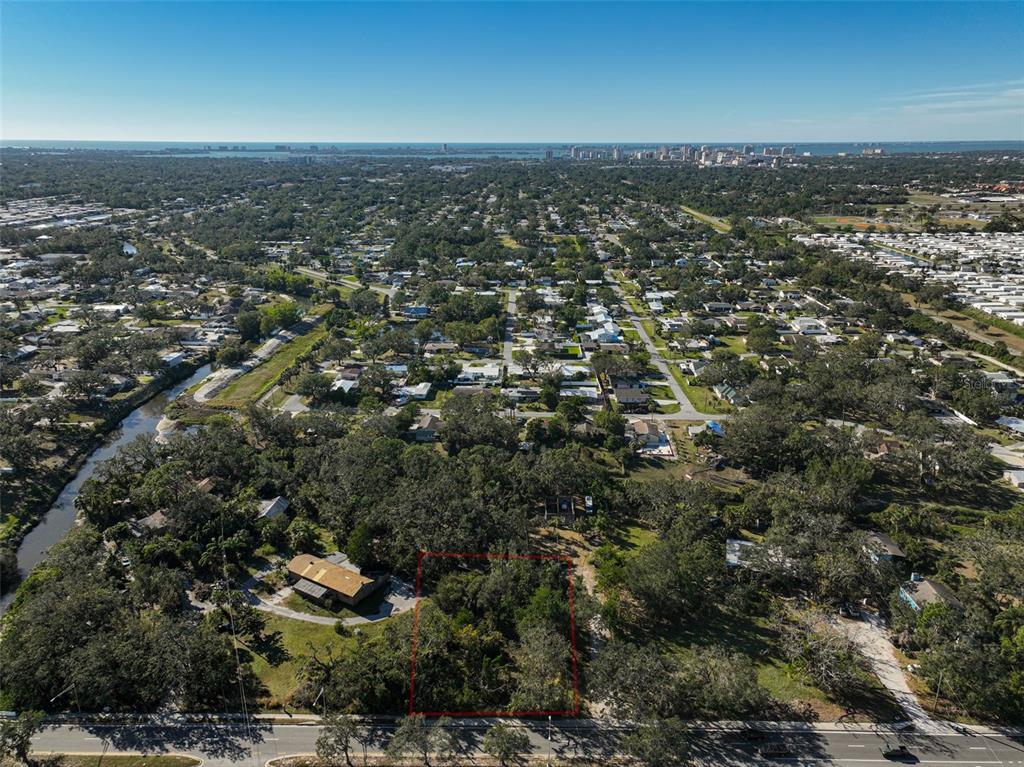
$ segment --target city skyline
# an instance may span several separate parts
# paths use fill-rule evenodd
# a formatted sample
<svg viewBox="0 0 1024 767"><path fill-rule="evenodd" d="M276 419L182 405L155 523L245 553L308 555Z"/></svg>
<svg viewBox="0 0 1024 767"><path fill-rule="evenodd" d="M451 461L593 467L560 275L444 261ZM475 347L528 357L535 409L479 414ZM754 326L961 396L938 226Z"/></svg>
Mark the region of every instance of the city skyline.
<svg viewBox="0 0 1024 767"><path fill-rule="evenodd" d="M550 143L607 144L662 143L650 137L690 136L707 143L775 143L1012 140L1024 138L1024 6L1018 3L860 3L500 4L173 4L39 3L3 2L1 134L4 140L78 140L211 142ZM872 35L857 32L870 23Z"/></svg>

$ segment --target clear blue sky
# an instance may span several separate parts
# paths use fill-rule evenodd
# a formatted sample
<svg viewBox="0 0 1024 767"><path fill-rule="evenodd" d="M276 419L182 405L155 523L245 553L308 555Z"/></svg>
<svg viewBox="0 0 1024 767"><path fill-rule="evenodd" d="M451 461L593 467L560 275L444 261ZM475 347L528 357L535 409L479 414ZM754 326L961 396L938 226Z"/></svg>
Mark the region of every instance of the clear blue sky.
<svg viewBox="0 0 1024 767"><path fill-rule="evenodd" d="M569 142L1024 139L1024 2L794 3L374 3L57 3L0 1L0 135L3 139L423 141Z"/></svg>

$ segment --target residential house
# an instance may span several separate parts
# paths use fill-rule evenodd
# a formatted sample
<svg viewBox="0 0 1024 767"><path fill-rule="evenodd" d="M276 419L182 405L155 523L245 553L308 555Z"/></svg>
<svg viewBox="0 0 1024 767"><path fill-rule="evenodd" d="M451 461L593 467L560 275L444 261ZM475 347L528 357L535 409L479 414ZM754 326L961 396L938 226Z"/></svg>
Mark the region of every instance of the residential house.
<svg viewBox="0 0 1024 767"><path fill-rule="evenodd" d="M619 404L627 408L646 407L650 398L646 391L641 386L626 382L617 382L613 384L612 393Z"/></svg>
<svg viewBox="0 0 1024 767"><path fill-rule="evenodd" d="M876 564L881 561L892 561L904 559L905 554L901 548L885 533L877 532L869 532L864 549L870 559Z"/></svg>
<svg viewBox="0 0 1024 767"><path fill-rule="evenodd" d="M698 376L710 363L710 361L704 358L699 358L695 359L689 359L679 362L679 366L682 371L692 376Z"/></svg>
<svg viewBox="0 0 1024 767"><path fill-rule="evenodd" d="M163 511L159 510L143 518L134 521L131 526L136 535L141 535L147 533L161 533L168 527L169 521Z"/></svg>
<svg viewBox="0 0 1024 767"><path fill-rule="evenodd" d="M340 602L349 606L357 605L387 581L383 575L375 578L368 577L357 570L334 563L309 554L299 554L288 563L289 578L295 591L319 603L327 603Z"/></svg>
<svg viewBox="0 0 1024 767"><path fill-rule="evenodd" d="M725 383L721 383L713 386L712 391L718 398L726 401L733 405L739 406L747 403L747 398L735 389L732 385Z"/></svg>
<svg viewBox="0 0 1024 767"><path fill-rule="evenodd" d="M432 382L426 381L412 386L404 385L398 388L396 393L399 400L404 402L410 400L422 401L428 398L432 389Z"/></svg>
<svg viewBox="0 0 1024 767"><path fill-rule="evenodd" d="M899 591L899 597L914 610L919 612L929 605L934 604L946 605L958 610L962 608L962 604L948 586L936 580L922 577L913 572L909 581L902 584Z"/></svg>
<svg viewBox="0 0 1024 767"><path fill-rule="evenodd" d="M648 419L629 422L626 427L626 436L635 444L641 447L657 447L669 444L668 434L657 420Z"/></svg>
<svg viewBox="0 0 1024 767"><path fill-rule="evenodd" d="M438 432L443 425L443 421L438 417L432 414L423 414L412 425L409 430L409 434L416 442L431 442L435 440Z"/></svg>
<svg viewBox="0 0 1024 767"><path fill-rule="evenodd" d="M711 301L703 303L702 307L706 312L714 314L723 314L731 312L733 309L732 303Z"/></svg>
<svg viewBox="0 0 1024 767"><path fill-rule="evenodd" d="M795 317L790 324L793 330L798 334L805 335L825 334L829 331L826 323L819 319L812 317Z"/></svg>
<svg viewBox="0 0 1024 767"><path fill-rule="evenodd" d="M257 518L261 520L270 520L282 515L289 507L290 503L288 499L282 496L278 496L272 499L260 501Z"/></svg>

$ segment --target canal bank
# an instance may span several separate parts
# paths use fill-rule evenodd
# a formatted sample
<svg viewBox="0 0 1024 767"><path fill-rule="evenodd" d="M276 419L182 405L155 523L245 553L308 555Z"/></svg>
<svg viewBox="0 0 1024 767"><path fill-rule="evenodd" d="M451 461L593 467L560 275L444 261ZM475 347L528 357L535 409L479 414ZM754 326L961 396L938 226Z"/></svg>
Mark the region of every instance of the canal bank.
<svg viewBox="0 0 1024 767"><path fill-rule="evenodd" d="M23 577L43 560L48 549L63 538L75 523L77 513L75 501L82 486L93 474L99 464L114 456L121 447L143 434L156 434L165 407L183 392L209 375L212 366L204 364L168 388L157 388L139 397L144 401L130 403L136 406L120 420L111 419L111 426L98 446L76 460L78 467L73 476L62 488L47 511L22 539L17 550L18 567ZM4 612L13 599L16 591L10 591L0 598L0 615Z"/></svg>

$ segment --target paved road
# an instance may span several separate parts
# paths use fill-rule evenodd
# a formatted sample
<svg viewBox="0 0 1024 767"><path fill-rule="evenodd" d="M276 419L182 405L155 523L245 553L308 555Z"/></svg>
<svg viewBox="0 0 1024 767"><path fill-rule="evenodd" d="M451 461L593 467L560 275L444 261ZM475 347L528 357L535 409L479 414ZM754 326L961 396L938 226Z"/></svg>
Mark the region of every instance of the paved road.
<svg viewBox="0 0 1024 767"><path fill-rule="evenodd" d="M710 415L700 414L696 416L681 411L676 413L638 414L634 417L665 422L678 421L718 421L729 417L726 415ZM517 420L525 421L534 418L550 419L554 417L557 413L549 411L537 411L518 409L514 412ZM437 408L421 408L419 413L441 416L441 410Z"/></svg>
<svg viewBox="0 0 1024 767"><path fill-rule="evenodd" d="M204 760L206 767L263 766L269 759L292 754L313 753L319 729L315 724L284 724L258 720L250 724L221 724L59 725L49 727L33 739L36 753L190 753ZM793 755L778 762L803 765L843 765L892 764L881 755L882 749L903 743L925 765L1024 765L1024 738L982 730L928 734L896 734L884 726L830 724L813 726L776 723L760 725L771 741L786 743ZM534 756L568 759L577 756L608 763L618 752L626 726L589 720L521 720L517 723L527 731ZM742 765L771 763L757 756L755 747L743 743L731 726L707 725L693 729L694 756L701 765ZM364 741L368 755L379 755L395 725L387 719L372 723L354 753L359 764ZM457 719L454 723L459 729L465 755L479 754L482 736L491 721L479 719Z"/></svg>
<svg viewBox="0 0 1024 767"><path fill-rule="evenodd" d="M729 416L707 415L698 411L690 401L670 370L668 363L663 357L642 325L641 320L626 299L625 293L617 281L612 283L612 287L622 300L622 304L634 328L638 333L650 356L651 362L665 378L670 389L679 405L680 409L675 420L720 420Z"/></svg>
<svg viewBox="0 0 1024 767"><path fill-rule="evenodd" d="M516 312L516 301L517 291L511 289L508 294L503 344L503 357L506 368L509 371L513 363L512 353L513 349L513 328L515 324Z"/></svg>
<svg viewBox="0 0 1024 767"><path fill-rule="evenodd" d="M296 267L295 272L330 284L334 284L352 289L359 289L368 287L354 278L336 278L331 276L324 272L305 267ZM372 285L367 288L374 292L382 294L392 299L397 292L397 288L387 288Z"/></svg>

